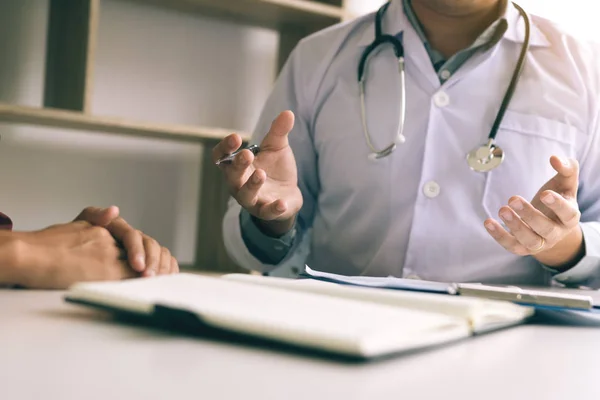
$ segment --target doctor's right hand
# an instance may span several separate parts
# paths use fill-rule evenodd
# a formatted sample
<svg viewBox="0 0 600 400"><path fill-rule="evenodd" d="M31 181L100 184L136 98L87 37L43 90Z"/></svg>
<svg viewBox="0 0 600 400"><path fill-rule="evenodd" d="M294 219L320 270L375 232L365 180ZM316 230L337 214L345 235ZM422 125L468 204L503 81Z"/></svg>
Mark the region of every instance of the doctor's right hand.
<svg viewBox="0 0 600 400"><path fill-rule="evenodd" d="M273 122L269 131L260 145L260 152L255 156L250 150L244 150L237 155L231 164L221 164L220 167L226 179L231 193L241 206L257 219L260 228L265 234L273 236L280 236L292 229L297 214L301 208L303 203L302 195L298 187L296 162L291 148L288 141L288 134L292 130L294 122L294 114L290 111L283 111ZM233 133L220 142L213 150L213 162L238 150L242 144L241 136Z"/></svg>

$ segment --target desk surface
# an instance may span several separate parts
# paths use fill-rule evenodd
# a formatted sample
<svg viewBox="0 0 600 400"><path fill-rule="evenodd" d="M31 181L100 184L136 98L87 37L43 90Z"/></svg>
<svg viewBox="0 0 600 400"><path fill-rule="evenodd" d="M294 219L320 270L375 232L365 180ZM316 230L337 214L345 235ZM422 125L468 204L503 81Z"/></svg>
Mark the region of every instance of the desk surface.
<svg viewBox="0 0 600 400"><path fill-rule="evenodd" d="M176 335L116 323L107 314L64 303L61 292L19 291L0 290L0 398L13 400L30 399L242 399L344 399L478 399L600 399L600 328L528 325L490 334L433 350L368 364L346 364L323 359Z"/></svg>

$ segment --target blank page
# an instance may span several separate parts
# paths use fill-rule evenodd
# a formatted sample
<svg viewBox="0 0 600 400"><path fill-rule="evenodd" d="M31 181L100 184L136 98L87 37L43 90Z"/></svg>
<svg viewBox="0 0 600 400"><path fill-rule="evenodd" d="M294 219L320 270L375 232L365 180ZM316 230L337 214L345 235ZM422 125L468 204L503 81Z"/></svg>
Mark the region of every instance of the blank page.
<svg viewBox="0 0 600 400"><path fill-rule="evenodd" d="M67 297L143 313L151 313L154 304L195 312L205 323L217 327L297 345L349 355L371 357L450 341L470 335L469 323L464 319L407 308L282 289L189 274L180 274L159 277L107 283L83 283L74 285Z"/></svg>

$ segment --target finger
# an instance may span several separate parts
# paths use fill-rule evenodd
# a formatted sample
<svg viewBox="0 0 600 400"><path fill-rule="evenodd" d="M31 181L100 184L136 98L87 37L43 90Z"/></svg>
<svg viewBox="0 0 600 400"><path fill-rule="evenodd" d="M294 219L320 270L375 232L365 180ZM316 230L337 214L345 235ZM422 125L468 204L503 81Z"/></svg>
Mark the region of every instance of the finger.
<svg viewBox="0 0 600 400"><path fill-rule="evenodd" d="M236 155L233 161L233 168L237 173L242 173L253 163L254 159L254 155L251 151L246 149L241 151L240 153Z"/></svg>
<svg viewBox="0 0 600 400"><path fill-rule="evenodd" d="M232 153L241 147L243 141L240 135L236 134L231 134L218 143L212 150L212 159L214 164L223 157Z"/></svg>
<svg viewBox="0 0 600 400"><path fill-rule="evenodd" d="M554 182L559 189L558 191L562 194L572 198L576 197L579 180L579 165L578 160L566 158L560 158L556 156L552 156L550 159L550 163L557 173L553 179Z"/></svg>
<svg viewBox="0 0 600 400"><path fill-rule="evenodd" d="M121 279L129 279L139 277L139 273L131 269L127 262L125 261L119 261L118 269L119 269L118 277L116 278Z"/></svg>
<svg viewBox="0 0 600 400"><path fill-rule="evenodd" d="M91 207L85 208L73 221L86 221L93 225L100 226L104 226L108 225L112 221L119 216L119 208L115 206L111 206L107 208Z"/></svg>
<svg viewBox="0 0 600 400"><path fill-rule="evenodd" d="M520 196L515 196L509 200L509 206L521 219L529 227L539 236L544 238L548 243L553 243L557 241L557 237L562 227L555 221L536 208Z"/></svg>
<svg viewBox="0 0 600 400"><path fill-rule="evenodd" d="M174 274L179 273L179 271L180 271L178 262L175 257L171 257L171 273Z"/></svg>
<svg viewBox="0 0 600 400"><path fill-rule="evenodd" d="M269 131L261 143L261 150L272 150L274 151L279 150L288 146L288 135L294 125L294 114L290 111L284 111L273 121Z"/></svg>
<svg viewBox="0 0 600 400"><path fill-rule="evenodd" d="M105 227L112 235L125 249L127 253L127 259L130 265L135 271L140 272L144 271L146 267L146 258L143 240L143 233L136 229L126 222L122 217L118 217Z"/></svg>
<svg viewBox="0 0 600 400"><path fill-rule="evenodd" d="M166 247L162 247L161 252L160 260L157 274L160 275L165 275L170 273L171 267L171 261L172 257L170 252Z"/></svg>
<svg viewBox="0 0 600 400"><path fill-rule="evenodd" d="M234 196L237 196L237 193L247 181L254 171L252 163L254 160L254 154L248 150L243 150L235 157L231 167L227 168L223 168L229 186L232 191Z"/></svg>
<svg viewBox="0 0 600 400"><path fill-rule="evenodd" d="M543 239L521 220L519 216L509 207L502 207L500 210L499 215L507 227L514 238L527 249L530 251L540 251L540 245L543 244Z"/></svg>
<svg viewBox="0 0 600 400"><path fill-rule="evenodd" d="M236 198L238 202L242 207L247 208L253 207L256 205L258 197L258 192L263 185L266 179L266 174L264 170L257 169L240 189L237 193Z"/></svg>
<svg viewBox="0 0 600 400"><path fill-rule="evenodd" d="M121 242L127 253L127 259L131 267L138 272L143 272L146 268L146 258L142 232L127 225L129 229L125 233Z"/></svg>
<svg viewBox="0 0 600 400"><path fill-rule="evenodd" d="M258 218L267 221L273 220L279 217L285 213L288 208L286 202L280 199L264 205L258 210Z"/></svg>
<svg viewBox="0 0 600 400"><path fill-rule="evenodd" d="M143 274L148 277L154 276L158 273L161 256L162 249L158 242L152 238L146 235L143 235L143 240L145 252L145 262L146 268Z"/></svg>
<svg viewBox="0 0 600 400"><path fill-rule="evenodd" d="M485 221L484 225L489 234L503 247L507 250L517 255L524 256L530 254L529 250L522 245L515 237L508 232L496 221L492 219L489 219Z"/></svg>
<svg viewBox="0 0 600 400"><path fill-rule="evenodd" d="M572 228L580 222L581 213L577 206L577 204L564 198L564 197L555 192L548 190L541 194L541 200L548 208L552 210L561 223L567 228Z"/></svg>

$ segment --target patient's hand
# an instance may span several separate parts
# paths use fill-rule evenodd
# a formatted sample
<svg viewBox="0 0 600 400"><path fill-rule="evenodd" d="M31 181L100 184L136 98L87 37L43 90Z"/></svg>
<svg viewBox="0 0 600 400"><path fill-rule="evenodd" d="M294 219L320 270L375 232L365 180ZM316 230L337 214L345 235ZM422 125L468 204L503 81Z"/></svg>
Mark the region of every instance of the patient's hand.
<svg viewBox="0 0 600 400"><path fill-rule="evenodd" d="M180 270L178 264L167 249L161 246L153 239L132 227L119 217L119 210L115 206L104 209L90 207L85 209L73 222L51 226L42 230L31 232L9 232L13 265L10 282L27 288L50 289L64 289L76 282L118 280L142 276L176 273Z"/></svg>
<svg viewBox="0 0 600 400"><path fill-rule="evenodd" d="M162 247L156 240L129 225L123 218L119 216L119 209L114 206L103 209L95 207L89 207L83 210L75 221L85 221L93 225L105 227L125 250L129 264L134 270L140 273L144 276L149 276L160 275L179 272L179 267L177 262L166 247Z"/></svg>
<svg viewBox="0 0 600 400"><path fill-rule="evenodd" d="M128 264L124 259L123 252L119 247L117 242L106 228L94 226L84 221L78 221L61 225L55 225L40 231L19 233L15 242L17 271L15 283L26 288L47 289L63 289L74 283L82 281L94 281L117 280L139 276Z"/></svg>

